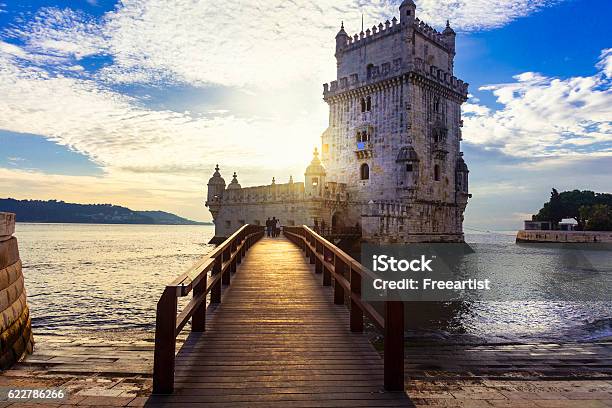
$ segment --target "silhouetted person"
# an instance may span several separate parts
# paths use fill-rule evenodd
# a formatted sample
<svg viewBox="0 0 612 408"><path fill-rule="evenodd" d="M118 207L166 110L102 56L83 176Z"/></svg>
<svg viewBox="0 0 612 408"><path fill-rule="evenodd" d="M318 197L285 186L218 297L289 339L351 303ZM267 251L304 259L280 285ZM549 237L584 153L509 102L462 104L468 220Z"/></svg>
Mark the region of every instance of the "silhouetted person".
<svg viewBox="0 0 612 408"><path fill-rule="evenodd" d="M270 218L268 217L266 221L266 228L267 236L270 237L271 237L272 233L272 222Z"/></svg>
<svg viewBox="0 0 612 408"><path fill-rule="evenodd" d="M275 228L275 232L277 237L280 236L281 226L280 219L277 219L276 222Z"/></svg>
<svg viewBox="0 0 612 408"><path fill-rule="evenodd" d="M271 221L271 229L272 237L276 237L276 225L277 221L275 217L273 217Z"/></svg>

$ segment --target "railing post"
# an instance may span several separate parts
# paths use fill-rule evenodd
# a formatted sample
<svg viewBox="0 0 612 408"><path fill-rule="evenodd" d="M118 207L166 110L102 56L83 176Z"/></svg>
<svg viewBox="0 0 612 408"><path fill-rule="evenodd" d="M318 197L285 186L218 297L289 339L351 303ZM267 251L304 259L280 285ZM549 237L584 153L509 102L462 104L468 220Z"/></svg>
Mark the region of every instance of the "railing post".
<svg viewBox="0 0 612 408"><path fill-rule="evenodd" d="M344 289L337 279L334 279L334 304L339 305L344 304ZM344 271L346 270L347 265L340 259L336 255L334 264L335 272L338 275L345 277Z"/></svg>
<svg viewBox="0 0 612 408"><path fill-rule="evenodd" d="M312 250L312 246L314 239L314 237L313 236L309 234L308 237L308 249L307 249L310 259L310 264L315 264L315 253L313 249Z"/></svg>
<svg viewBox="0 0 612 408"><path fill-rule="evenodd" d="M222 281L223 285L230 285L231 273L232 266L230 261L230 263L225 271L222 271ZM223 252L223 263L228 262L231 256L231 243Z"/></svg>
<svg viewBox="0 0 612 408"><path fill-rule="evenodd" d="M402 301L385 301L385 313L384 320L385 324L384 331L384 388L389 391L400 391L404 390L404 306Z"/></svg>
<svg viewBox="0 0 612 408"><path fill-rule="evenodd" d="M177 301L175 288L170 289L166 288L157 304L154 358L153 379L153 393L158 394L169 394L173 392L174 388L175 348L176 335Z"/></svg>
<svg viewBox="0 0 612 408"><path fill-rule="evenodd" d="M204 297L201 302L196 309L192 317L192 332L204 332L206 323L206 297ZM204 273L202 279L198 283L193 289L193 298L198 297L205 293L207 285L207 275L208 274Z"/></svg>
<svg viewBox="0 0 612 408"><path fill-rule="evenodd" d="M211 291L211 303L221 303L221 292L222 286L221 288L222 283L220 279L212 286ZM222 269L223 257L223 252L215 258L215 263L212 270L211 275L214 276L221 273Z"/></svg>
<svg viewBox="0 0 612 408"><path fill-rule="evenodd" d="M303 227L299 227L301 228L297 231L299 235L301 238L299 241L299 246L302 251L306 253L306 244L304 228Z"/></svg>
<svg viewBox="0 0 612 408"><path fill-rule="evenodd" d="M324 248L323 244L315 240L315 273L319 274L322 273L323 269L323 264L322 262L317 255L324 252ZM321 251L318 249L322 249Z"/></svg>
<svg viewBox="0 0 612 408"><path fill-rule="evenodd" d="M243 243L244 239L244 231L240 236L237 242L236 246L237 252L236 257L236 261L238 265L241 264L242 260L242 249L241 244Z"/></svg>
<svg viewBox="0 0 612 408"><path fill-rule="evenodd" d="M234 257L231 262L230 265L230 271L231 273L235 273L237 268L237 259L238 258ZM231 260L232 253L233 255L236 250L237 246L235 240L230 246L229 255ZM228 280L228 285L229 283L229 278Z"/></svg>
<svg viewBox="0 0 612 408"><path fill-rule="evenodd" d="M351 291L350 304L350 328L352 332L363 332L363 312L362 310L354 299L356 297L361 298L361 275L350 266L350 287Z"/></svg>
<svg viewBox="0 0 612 408"><path fill-rule="evenodd" d="M323 286L331 286L331 272L328 267L324 264L323 269ZM332 262L333 264L335 256L332 251L326 248L324 248L324 258L326 262Z"/></svg>

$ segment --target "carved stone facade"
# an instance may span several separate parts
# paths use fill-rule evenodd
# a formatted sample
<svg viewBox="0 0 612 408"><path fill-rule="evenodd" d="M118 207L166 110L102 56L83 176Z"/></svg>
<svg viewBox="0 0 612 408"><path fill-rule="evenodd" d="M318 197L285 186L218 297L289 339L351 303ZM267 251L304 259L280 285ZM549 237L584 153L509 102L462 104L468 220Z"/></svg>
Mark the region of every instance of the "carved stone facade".
<svg viewBox="0 0 612 408"><path fill-rule="evenodd" d="M314 225L315 220L337 227L359 225L364 242L463 242L462 222L468 198L468 169L460 151L461 131L461 105L467 98L468 85L454 76L455 34L448 23L444 32L438 32L415 17L415 4L407 0L400 5L400 21L395 18L351 37L341 28L336 37L337 79L324 86L324 100L329 104L330 122L322 136L320 178L317 193L312 193L307 170L305 183L293 183L241 189L239 185L232 193L232 184L225 189L214 176L209 183L208 204L215 221L217 235L226 236L243 222L264 222L267 216L277 215L285 223Z"/></svg>

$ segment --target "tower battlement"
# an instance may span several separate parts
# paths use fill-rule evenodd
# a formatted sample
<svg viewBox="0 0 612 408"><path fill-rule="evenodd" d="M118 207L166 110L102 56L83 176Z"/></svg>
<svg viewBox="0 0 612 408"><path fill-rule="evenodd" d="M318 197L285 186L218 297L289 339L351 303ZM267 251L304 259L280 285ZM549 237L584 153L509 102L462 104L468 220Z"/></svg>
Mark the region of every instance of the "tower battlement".
<svg viewBox="0 0 612 408"><path fill-rule="evenodd" d="M336 44L337 75L335 80L323 85L323 92L326 99L331 96L396 77L411 74L420 75L460 95L465 99L467 95L467 85L453 75L456 35L448 20L445 28L441 33L415 16L416 7L411 0L405 0L400 7L400 20L395 17L350 37L346 32L343 24L335 38Z"/></svg>
<svg viewBox="0 0 612 408"><path fill-rule="evenodd" d="M391 20L387 20L371 27L363 31L347 37L346 41L343 47L343 51L350 51L365 46L386 36L399 33L408 29L408 26L403 26L399 24L397 18L393 17ZM432 27L418 18L415 18L412 29L433 41L439 46L446 49L450 52L454 52L454 47L448 42L448 36Z"/></svg>

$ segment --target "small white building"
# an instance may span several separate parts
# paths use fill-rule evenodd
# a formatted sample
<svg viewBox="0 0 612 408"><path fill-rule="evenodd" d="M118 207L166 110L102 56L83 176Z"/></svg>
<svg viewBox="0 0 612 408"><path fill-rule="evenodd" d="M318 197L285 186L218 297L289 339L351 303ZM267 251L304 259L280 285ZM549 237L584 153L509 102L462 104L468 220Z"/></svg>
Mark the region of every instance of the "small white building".
<svg viewBox="0 0 612 408"><path fill-rule="evenodd" d="M577 225L577 221L572 218L562 219L561 222L557 225L559 225L559 230L566 231L574 231Z"/></svg>

